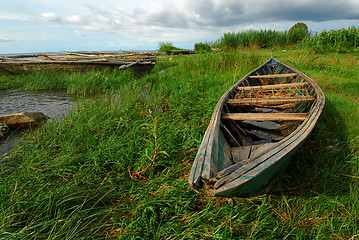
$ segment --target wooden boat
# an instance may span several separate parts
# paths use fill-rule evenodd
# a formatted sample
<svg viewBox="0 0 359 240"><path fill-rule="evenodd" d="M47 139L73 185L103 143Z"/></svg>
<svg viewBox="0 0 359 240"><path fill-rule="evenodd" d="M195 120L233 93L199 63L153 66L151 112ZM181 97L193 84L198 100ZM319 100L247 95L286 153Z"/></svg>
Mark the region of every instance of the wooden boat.
<svg viewBox="0 0 359 240"><path fill-rule="evenodd" d="M14 129L13 130L21 128L26 128L32 126L36 126L46 121L49 118L40 112L22 112L24 113L19 113L4 115L0 115L0 123L3 127L5 131L5 126L10 129Z"/></svg>
<svg viewBox="0 0 359 240"><path fill-rule="evenodd" d="M170 50L166 51L166 54L169 55L180 55L180 54L184 55L197 54L198 52L194 50Z"/></svg>
<svg viewBox="0 0 359 240"><path fill-rule="evenodd" d="M300 147L313 129L321 113L325 103L325 96L317 84L306 75L272 58L265 63L245 76L228 90L220 99L214 110L210 123L205 134L192 167L189 179L190 186L196 191L202 188L210 195L223 197L252 195L261 191L288 162L290 158Z"/></svg>
<svg viewBox="0 0 359 240"><path fill-rule="evenodd" d="M6 135L9 131L9 129L7 125L2 123L0 123L0 139Z"/></svg>
<svg viewBox="0 0 359 240"><path fill-rule="evenodd" d="M138 59L135 62L126 60L100 57L73 57L69 58L64 55L50 55L52 56L44 55L39 55L29 59L16 57L4 57L0 58L0 74L17 74L35 71L51 71L49 72L61 71L72 72L85 71L93 69L103 69L107 68L122 69L129 68L140 74L145 74L150 72L153 68L155 66L156 60L152 59Z"/></svg>

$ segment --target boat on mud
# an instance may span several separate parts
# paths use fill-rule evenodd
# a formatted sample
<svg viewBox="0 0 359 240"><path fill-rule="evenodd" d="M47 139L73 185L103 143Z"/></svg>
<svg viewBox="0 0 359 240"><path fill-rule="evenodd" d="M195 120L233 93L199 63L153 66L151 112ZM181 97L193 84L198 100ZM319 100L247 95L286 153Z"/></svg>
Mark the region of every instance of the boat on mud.
<svg viewBox="0 0 359 240"><path fill-rule="evenodd" d="M322 91L314 81L303 73L280 62L272 57L261 66L246 75L229 89L220 99L215 108L210 122L204 136L191 170L189 178L189 183L192 188L197 191L203 188L206 193L212 196L225 197L253 195L263 190L271 181L288 163L290 158L302 145L313 129L320 115L325 104L325 97Z"/></svg>
<svg viewBox="0 0 359 240"><path fill-rule="evenodd" d="M98 70L108 68L123 70L128 68L140 74L148 74L154 67L157 60L146 56L140 56L137 58L127 58L121 55L104 55L86 54L86 55L78 53L79 54L68 54L48 55L44 54L4 56L0 56L0 74L15 74L28 73L34 71L44 71L55 72L59 71L72 72L78 72L92 70Z"/></svg>

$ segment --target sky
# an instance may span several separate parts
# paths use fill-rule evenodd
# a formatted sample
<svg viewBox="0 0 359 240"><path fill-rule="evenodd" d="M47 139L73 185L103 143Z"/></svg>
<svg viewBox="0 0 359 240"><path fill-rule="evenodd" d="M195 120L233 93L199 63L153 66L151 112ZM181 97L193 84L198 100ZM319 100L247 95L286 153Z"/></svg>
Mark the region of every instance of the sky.
<svg viewBox="0 0 359 240"><path fill-rule="evenodd" d="M110 51L157 50L159 42L172 42L174 46L189 49L193 49L195 42L209 42L217 39L227 32L236 32L255 29L289 30L296 22L304 22L312 32L345 28L352 26L359 27L359 0L214 0L51 0L1 0L0 5L0 54L73 51Z"/></svg>

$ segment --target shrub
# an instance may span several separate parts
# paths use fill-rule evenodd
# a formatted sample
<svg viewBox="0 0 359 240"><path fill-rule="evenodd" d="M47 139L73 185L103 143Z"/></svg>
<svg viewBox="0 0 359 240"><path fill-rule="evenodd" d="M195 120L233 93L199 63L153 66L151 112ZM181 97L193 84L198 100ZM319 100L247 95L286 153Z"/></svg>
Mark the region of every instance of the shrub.
<svg viewBox="0 0 359 240"><path fill-rule="evenodd" d="M307 37L309 33L307 25L303 23L299 22L300 23L297 23L293 26L291 28L288 33L288 38L289 42L294 43L298 42L302 40L306 37Z"/></svg>
<svg viewBox="0 0 359 240"><path fill-rule="evenodd" d="M201 42L199 43L195 43L194 46L194 50L199 52L202 53L212 51L212 50L211 46L207 43L203 43Z"/></svg>
<svg viewBox="0 0 359 240"><path fill-rule="evenodd" d="M164 52L174 50L180 50L180 48L174 47L172 42L162 41L164 42L159 42L158 47L159 45L159 50L160 52Z"/></svg>

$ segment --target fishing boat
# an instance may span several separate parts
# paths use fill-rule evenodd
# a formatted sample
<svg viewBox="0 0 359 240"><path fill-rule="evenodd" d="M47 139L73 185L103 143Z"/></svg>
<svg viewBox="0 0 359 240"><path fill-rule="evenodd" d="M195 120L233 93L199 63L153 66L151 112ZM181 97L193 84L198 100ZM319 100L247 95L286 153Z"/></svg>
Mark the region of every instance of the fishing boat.
<svg viewBox="0 0 359 240"><path fill-rule="evenodd" d="M205 193L217 197L246 196L261 192L288 163L290 158L302 145L313 129L321 113L325 103L325 97L322 91L314 81L303 73L280 62L272 57L261 66L249 73L235 84L221 97L214 110L211 120L203 138L189 176L189 184L196 192L203 188Z"/></svg>
<svg viewBox="0 0 359 240"><path fill-rule="evenodd" d="M35 55L31 56L25 55L0 57L0 74L16 74L27 73L35 71L43 71L56 72L60 71L71 72L77 72L91 70L98 70L108 68L123 70L128 68L140 74L147 74L155 67L156 59L139 58L131 60L120 58L104 57L100 55L82 55L77 57L63 54L55 55L47 55L43 54L41 55Z"/></svg>
<svg viewBox="0 0 359 240"><path fill-rule="evenodd" d="M19 113L4 115L0 115L0 124L5 131L5 127L13 130L21 128L27 128L31 126L36 126L47 121L48 117L43 114L44 113L38 112L21 112L23 113Z"/></svg>

